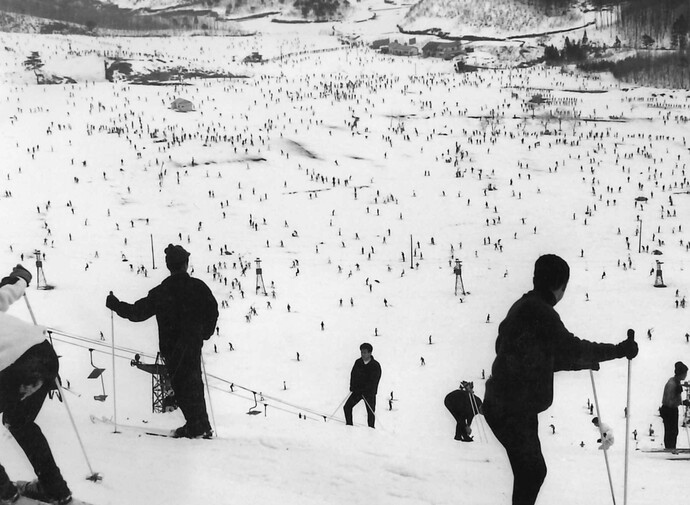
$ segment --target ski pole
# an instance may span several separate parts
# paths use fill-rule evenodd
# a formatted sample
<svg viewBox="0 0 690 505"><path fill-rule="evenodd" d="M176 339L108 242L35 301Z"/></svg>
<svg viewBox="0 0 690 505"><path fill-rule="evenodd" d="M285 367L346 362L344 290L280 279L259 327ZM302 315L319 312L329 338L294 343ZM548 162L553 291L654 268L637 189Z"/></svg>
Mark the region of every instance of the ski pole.
<svg viewBox="0 0 690 505"><path fill-rule="evenodd" d="M102 480L102 476L98 473L93 471L83 443L65 396L61 384L59 375L55 377L55 382L60 398L65 406L70 420L80 446L88 468L91 474L86 479L95 482ZM27 296L25 292L23 295L34 325L38 327L38 324Z"/></svg>
<svg viewBox="0 0 690 505"><path fill-rule="evenodd" d="M208 381L208 377L206 371L203 353L200 351L201 362L206 388L208 399L209 409L211 413L211 419L213 423L213 429L216 436L218 436L213 407L211 398L209 385Z"/></svg>
<svg viewBox="0 0 690 505"><path fill-rule="evenodd" d="M627 375L627 389L626 412L626 428L625 451L624 476L624 505L627 505L628 481L629 457L630 422L630 418L631 414L630 409L631 387L631 366L632 360L628 358ZM627 334L628 340L633 341L635 335L634 330L628 329Z"/></svg>
<svg viewBox="0 0 690 505"><path fill-rule="evenodd" d="M350 395L349 391L338 406L328 418L330 419L333 418L338 411L344 404L349 397Z"/></svg>
<svg viewBox="0 0 690 505"><path fill-rule="evenodd" d="M374 410L364 396L363 394L362 396L361 396L365 403L368 409L372 414L376 422L378 419Z"/></svg>
<svg viewBox="0 0 690 505"><path fill-rule="evenodd" d="M488 438L486 438L486 432L484 432L484 426L479 418L479 407L477 406L477 402L474 398L474 393L471 391L466 391L469 395L470 400L470 404L472 407L472 415L477 418L477 424L479 425L479 429L477 431L479 434L479 440L484 443L488 442Z"/></svg>
<svg viewBox="0 0 690 505"><path fill-rule="evenodd" d="M598 427L599 427L600 437L603 443L604 437L601 425L602 425L602 419L600 413L600 411L593 372L590 368L590 375L597 414L599 420ZM603 449L605 460L607 472L613 503L615 505L616 503L613 484L611 474L608 457L607 449Z"/></svg>
<svg viewBox="0 0 690 505"><path fill-rule="evenodd" d="M119 433L117 429L117 414L116 391L116 378L115 355L115 342L114 319L114 313L112 309L110 310L111 322L111 340L112 362L113 393L114 427L114 433ZM113 293L111 290L110 292L111 296Z"/></svg>

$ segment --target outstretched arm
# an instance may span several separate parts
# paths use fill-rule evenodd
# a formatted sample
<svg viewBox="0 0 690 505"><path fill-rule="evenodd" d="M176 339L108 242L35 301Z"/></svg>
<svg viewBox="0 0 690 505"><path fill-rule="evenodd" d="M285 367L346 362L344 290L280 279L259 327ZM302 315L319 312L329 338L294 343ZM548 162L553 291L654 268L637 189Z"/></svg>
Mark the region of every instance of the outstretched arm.
<svg viewBox="0 0 690 505"><path fill-rule="evenodd" d="M121 301L111 293L106 300L106 307L114 311L119 316L134 322L138 322L146 320L155 315L155 308L150 294L132 304Z"/></svg>

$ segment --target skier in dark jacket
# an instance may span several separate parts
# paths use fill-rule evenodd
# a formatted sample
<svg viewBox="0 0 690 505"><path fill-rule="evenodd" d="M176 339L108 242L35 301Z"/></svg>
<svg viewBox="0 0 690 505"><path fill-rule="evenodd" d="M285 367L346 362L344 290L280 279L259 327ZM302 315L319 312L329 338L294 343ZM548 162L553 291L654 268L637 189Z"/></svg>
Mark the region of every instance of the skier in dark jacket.
<svg viewBox="0 0 690 505"><path fill-rule="evenodd" d="M56 380L58 373L58 357L46 337L45 328L30 324L5 313L10 305L22 297L33 276L20 265L16 265L10 275L0 280L0 410L3 414L3 423L25 453L35 472L37 480L14 484L0 464L0 503L15 503L21 495L43 501L63 505L72 501L71 493L53 457L49 444L35 420L40 411L49 391L56 389Z"/></svg>
<svg viewBox="0 0 690 505"><path fill-rule="evenodd" d="M381 369L380 364L372 357L373 346L367 342L360 345L361 358L357 359L354 364L351 372L350 385L350 395L344 406L345 419L347 425L353 425L352 416L352 408L363 399L367 409L368 427L375 428L375 419L376 397L378 386L381 376Z"/></svg>
<svg viewBox="0 0 690 505"><path fill-rule="evenodd" d="M218 316L218 305L209 288L200 280L191 277L187 274L189 253L180 246L171 244L165 249L166 264L171 274L158 286L149 291L148 295L132 304L121 302L111 293L106 300L106 306L122 317L135 322L143 321L155 315L158 325L160 351L168 372L176 400L186 420L186 424L174 431L174 436L192 438L213 436L206 408L201 370L201 354L203 343L214 333Z"/></svg>
<svg viewBox="0 0 690 505"><path fill-rule="evenodd" d="M569 370L598 369L600 362L618 358L634 358L638 352L637 344L631 338L618 344L595 343L577 338L565 328L554 307L563 297L569 278L569 266L563 259L555 255L544 255L536 260L533 279L534 289L515 302L500 325L496 342L496 354L491 376L487 381L483 409L487 423L506 450L514 476L512 505L534 505L547 471L538 436L538 414L549 407L553 400L553 372Z"/></svg>
<svg viewBox="0 0 690 505"><path fill-rule="evenodd" d="M471 382L462 381L459 389L455 390L446 395L443 403L457 421L454 439L465 442L472 442L471 431L470 426L475 415L481 412L482 403L481 399L474 394L473 383Z"/></svg>
<svg viewBox="0 0 690 505"><path fill-rule="evenodd" d="M679 361L674 364L674 376L669 379L664 388L662 400L662 404L659 410L664 426L664 445L666 449L675 449L679 430L678 426L679 420L678 407L681 405L690 406L690 400L682 400L682 381L687 378L688 368L684 363Z"/></svg>

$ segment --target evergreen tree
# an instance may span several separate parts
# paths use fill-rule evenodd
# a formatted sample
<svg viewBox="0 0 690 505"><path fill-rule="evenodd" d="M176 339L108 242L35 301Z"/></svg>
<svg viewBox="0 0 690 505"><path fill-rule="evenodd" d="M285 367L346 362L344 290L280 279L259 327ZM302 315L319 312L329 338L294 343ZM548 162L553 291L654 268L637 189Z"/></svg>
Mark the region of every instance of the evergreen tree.
<svg viewBox="0 0 690 505"><path fill-rule="evenodd" d="M645 49L650 49L650 48L655 42L655 41L652 37L647 34L644 34L641 40L643 45Z"/></svg>
<svg viewBox="0 0 690 505"><path fill-rule="evenodd" d="M32 51L28 58L24 61L24 65L27 70L33 71L35 75L37 80L37 84L41 83L39 76L43 75L38 72L44 65L41 59L38 51Z"/></svg>

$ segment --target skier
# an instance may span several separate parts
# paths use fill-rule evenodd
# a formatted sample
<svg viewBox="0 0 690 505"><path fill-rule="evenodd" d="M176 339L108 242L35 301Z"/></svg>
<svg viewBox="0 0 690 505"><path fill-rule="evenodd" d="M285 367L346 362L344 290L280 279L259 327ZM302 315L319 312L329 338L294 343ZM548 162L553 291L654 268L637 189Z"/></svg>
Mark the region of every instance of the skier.
<svg viewBox="0 0 690 505"><path fill-rule="evenodd" d="M553 307L562 299L569 279L569 266L561 257L550 254L539 257L535 263L533 279L534 289L515 302L500 325L496 342L496 357L492 367L492 373L487 381L483 410L487 423L506 450L514 476L512 505L534 505L547 471L538 436L538 414L548 408L553 400L553 374L557 371L568 370L599 369L599 362L625 357L631 359L637 355L638 348L634 339L626 340L616 345L581 340L567 330Z"/></svg>
<svg viewBox="0 0 690 505"><path fill-rule="evenodd" d="M373 346L368 343L362 343L360 346L361 357L355 361L351 372L350 383L350 390L351 394L343 407L346 421L346 425L353 425L352 416L352 408L363 399L367 409L368 425L371 429L375 427L375 419L376 397L378 386L381 376L381 365L372 357Z"/></svg>
<svg viewBox="0 0 690 505"><path fill-rule="evenodd" d="M201 354L203 342L213 335L219 313L217 303L209 288L200 280L192 278L187 272L189 264L189 254L182 246L169 244L165 249L166 265L171 274L160 285L149 291L148 295L132 304L121 301L111 293L106 300L106 306L122 317L134 322L144 321L155 315L158 325L160 351L167 368L176 399L187 423L173 431L173 437L210 438L212 434L205 403L203 382L201 375Z"/></svg>
<svg viewBox="0 0 690 505"><path fill-rule="evenodd" d="M607 450L613 445L614 441L613 431L610 426L602 422L600 422L598 417L593 417L592 422L596 428L600 431L601 437L597 441L597 443L600 443L599 450Z"/></svg>
<svg viewBox="0 0 690 505"><path fill-rule="evenodd" d="M470 426L475 415L481 412L482 403L481 399L474 394L472 382L461 381L459 388L449 393L444 400L444 404L456 421L455 440L466 442L472 442L471 431Z"/></svg>
<svg viewBox="0 0 690 505"><path fill-rule="evenodd" d="M64 505L72 501L71 493L54 459L48 443L40 428L35 422L49 391L56 389L56 381L59 365L57 355L46 337L44 328L26 323L5 313L10 305L22 297L32 278L32 274L18 264L8 276L0 280L0 410L3 414L3 422L24 452L32 466L37 477L34 481L14 484L0 464L0 503L13 503L19 500L20 495L39 500Z"/></svg>
<svg viewBox="0 0 690 505"><path fill-rule="evenodd" d="M674 376L669 379L664 388L661 407L659 408L659 412L662 418L664 426L664 445L666 449L675 449L679 430L678 425L678 407L682 404L686 406L690 406L690 400L681 400L682 387L681 382L687 378L688 368L683 362L677 361L674 366Z"/></svg>

